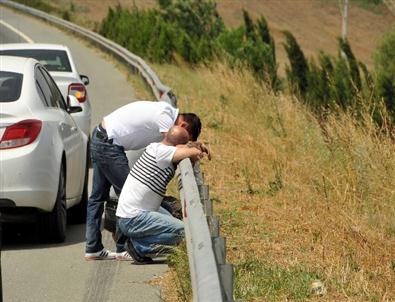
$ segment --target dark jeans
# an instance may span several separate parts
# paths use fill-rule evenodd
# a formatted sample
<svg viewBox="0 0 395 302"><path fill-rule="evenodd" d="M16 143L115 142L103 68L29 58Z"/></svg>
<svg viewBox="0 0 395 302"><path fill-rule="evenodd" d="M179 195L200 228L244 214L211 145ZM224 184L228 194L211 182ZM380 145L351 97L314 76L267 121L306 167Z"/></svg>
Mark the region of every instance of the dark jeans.
<svg viewBox="0 0 395 302"><path fill-rule="evenodd" d="M86 230L86 253L92 253L97 252L103 249L101 230L101 221L104 208L104 202L109 199L109 194L111 186L113 186L116 194L119 195L128 175L130 171L127 158L123 147L113 144L112 140L108 140L105 132L99 131L96 127L92 134L90 147L93 170L93 185L91 194L88 200ZM116 251L121 252L125 251L124 244L127 238L117 231L116 234Z"/></svg>
<svg viewBox="0 0 395 302"><path fill-rule="evenodd" d="M168 250L165 246L173 246L178 244L182 239L184 235L184 222L172 216L168 211L161 207L158 211L144 211L132 218L118 218L119 227L125 235L132 239L132 243L138 254L151 257L159 255Z"/></svg>

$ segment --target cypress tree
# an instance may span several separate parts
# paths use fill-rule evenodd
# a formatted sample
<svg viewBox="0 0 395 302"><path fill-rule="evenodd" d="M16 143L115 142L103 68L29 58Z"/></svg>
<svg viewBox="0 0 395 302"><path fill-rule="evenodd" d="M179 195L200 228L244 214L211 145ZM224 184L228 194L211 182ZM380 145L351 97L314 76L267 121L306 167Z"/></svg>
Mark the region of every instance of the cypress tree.
<svg viewBox="0 0 395 302"><path fill-rule="evenodd" d="M318 65L317 65L313 59L311 59L309 63L308 84L309 89L307 95L306 100L311 109L318 114L321 110L322 106L322 102L324 98L323 94L324 94L321 84L321 70Z"/></svg>
<svg viewBox="0 0 395 302"><path fill-rule="evenodd" d="M374 91L374 80L371 74L367 68L366 65L361 62L357 62L359 63L359 66L362 71L364 78L364 83L366 84L361 86L365 87L366 92L364 93L364 97L366 98L370 98L372 95Z"/></svg>
<svg viewBox="0 0 395 302"><path fill-rule="evenodd" d="M333 75L334 67L331 59L329 56L322 52L320 52L319 58L319 62L321 71L320 76L320 83L321 87L323 104L328 107L330 104L331 97L331 92L333 89L331 84L333 83Z"/></svg>
<svg viewBox="0 0 395 302"><path fill-rule="evenodd" d="M277 73L277 68L275 43L273 38L270 34L269 28L266 20L262 15L257 22L257 27L260 39L263 43L267 44L270 48L271 56L266 58L265 67L266 72L270 80L270 86L274 91L278 91L279 87L279 83Z"/></svg>
<svg viewBox="0 0 395 302"><path fill-rule="evenodd" d="M248 41L249 40L255 42L257 41L256 30L255 26L253 21L246 10L243 10L243 17L245 28L245 33Z"/></svg>
<svg viewBox="0 0 395 302"><path fill-rule="evenodd" d="M334 94L336 102L341 108L346 109L351 105L351 101L353 97L353 90L352 83L351 79L349 75L349 71L347 63L343 58L339 58L336 62L333 75Z"/></svg>
<svg viewBox="0 0 395 302"><path fill-rule="evenodd" d="M348 62L351 78L355 86L356 90L353 94L354 94L355 96L356 92L360 91L362 87L361 84L360 71L359 73L358 63L351 49L351 47L348 41L341 38L339 38L339 45L340 49L346 56Z"/></svg>
<svg viewBox="0 0 395 302"><path fill-rule="evenodd" d="M270 34L268 26L266 19L262 16L258 19L257 24L257 26L260 37L262 41L263 42L270 45L272 44L272 40L273 40Z"/></svg>
<svg viewBox="0 0 395 302"><path fill-rule="evenodd" d="M381 72L379 72L377 82L377 87L378 95L381 97L385 104L386 108L392 119L392 122L395 123L395 84L392 79L388 74Z"/></svg>
<svg viewBox="0 0 395 302"><path fill-rule="evenodd" d="M287 66L286 70L287 74L288 81L290 84L291 92L304 99L306 95L308 88L308 79L309 69L308 64L303 52L300 47L293 35L288 31L284 31L283 33L286 39L286 43L283 44L287 54L290 63L290 67Z"/></svg>

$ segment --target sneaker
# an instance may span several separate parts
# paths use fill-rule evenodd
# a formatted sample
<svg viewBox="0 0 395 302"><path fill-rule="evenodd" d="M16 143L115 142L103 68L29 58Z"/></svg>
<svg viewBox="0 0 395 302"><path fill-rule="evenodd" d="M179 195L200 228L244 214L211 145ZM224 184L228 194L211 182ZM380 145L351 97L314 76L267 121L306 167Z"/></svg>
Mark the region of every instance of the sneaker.
<svg viewBox="0 0 395 302"><path fill-rule="evenodd" d="M125 252L117 252L116 255L116 260L121 261L132 261L133 259L127 251L123 251Z"/></svg>
<svg viewBox="0 0 395 302"><path fill-rule="evenodd" d="M140 256L135 249L131 241L132 240L127 240L125 247L130 256L133 258L135 264L149 264L153 263L153 262L152 258L143 256Z"/></svg>
<svg viewBox="0 0 395 302"><path fill-rule="evenodd" d="M90 260L112 260L116 259L116 253L112 252L104 249L100 251L95 253L85 253L85 259L89 261Z"/></svg>

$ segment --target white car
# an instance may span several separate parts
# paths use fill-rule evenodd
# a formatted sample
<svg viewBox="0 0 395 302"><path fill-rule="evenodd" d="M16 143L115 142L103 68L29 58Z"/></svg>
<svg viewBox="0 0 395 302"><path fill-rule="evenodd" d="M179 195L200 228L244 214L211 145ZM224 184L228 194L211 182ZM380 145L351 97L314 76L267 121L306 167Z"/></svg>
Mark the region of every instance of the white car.
<svg viewBox="0 0 395 302"><path fill-rule="evenodd" d="M74 207L69 213L76 220L85 221L86 213L88 176L87 147L88 139L86 134L80 130L72 116L82 111L81 106L74 96L68 96L66 104L57 86L45 68L36 59L6 56L0 56L0 201L0 209L2 221L7 222L23 221L38 216L41 233L45 239L55 242L62 242L65 238L67 215L67 209Z"/></svg>
<svg viewBox="0 0 395 302"><path fill-rule="evenodd" d="M68 47L62 45L54 44L22 43L17 43L13 44L0 44L0 55L28 57L33 58L37 60L47 69L58 86L62 94L64 99L66 99L68 95L74 95L81 105L82 111L74 114L73 117L79 127L88 137L90 136L91 116L91 107L88 96L86 87L89 83L89 79L87 76L79 74L76 67L70 51Z"/></svg>

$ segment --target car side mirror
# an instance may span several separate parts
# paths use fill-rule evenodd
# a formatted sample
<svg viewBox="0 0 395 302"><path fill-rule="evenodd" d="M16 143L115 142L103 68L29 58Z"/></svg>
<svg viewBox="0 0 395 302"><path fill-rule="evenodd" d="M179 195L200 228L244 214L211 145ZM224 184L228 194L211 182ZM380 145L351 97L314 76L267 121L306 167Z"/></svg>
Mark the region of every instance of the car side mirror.
<svg viewBox="0 0 395 302"><path fill-rule="evenodd" d="M82 112L82 108L76 97L72 95L68 95L67 98L66 102L67 104L67 110L69 114L77 113L78 112Z"/></svg>
<svg viewBox="0 0 395 302"><path fill-rule="evenodd" d="M89 85L89 80L88 76L84 75L80 75L80 78L84 85Z"/></svg>

